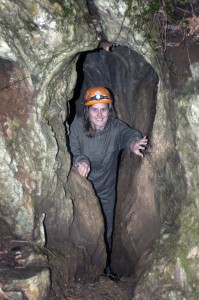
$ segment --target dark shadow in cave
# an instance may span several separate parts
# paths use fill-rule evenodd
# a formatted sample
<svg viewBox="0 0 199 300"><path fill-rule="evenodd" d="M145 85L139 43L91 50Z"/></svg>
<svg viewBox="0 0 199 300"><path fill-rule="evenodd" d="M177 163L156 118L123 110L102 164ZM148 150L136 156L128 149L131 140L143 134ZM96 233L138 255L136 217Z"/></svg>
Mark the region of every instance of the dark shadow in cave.
<svg viewBox="0 0 199 300"><path fill-rule="evenodd" d="M156 104L158 77L153 68L144 60L142 56L127 47L118 46L111 51L100 50L84 53L80 55L77 65L77 83L75 89L73 98L70 102L71 112L70 116L68 120L69 124L72 122L75 113L79 114L83 114L83 107L82 102L86 89L93 86L103 86L111 90L114 96L114 105L118 118L124 121L132 127L137 129L150 138L153 128L156 110ZM121 201L124 206L125 196L128 192L128 187L126 183L134 179L129 169L130 164L128 162L129 159L133 160L133 166L134 170L140 168L141 162L133 157L126 157L126 151L123 151L119 158L119 163L120 167L117 172L122 174L118 178L119 184L119 188L117 198L118 207L121 207ZM128 240L124 246L116 243L121 243L121 239L115 239L114 244L114 248L118 248L120 251L113 251L114 258L112 267L118 273L122 275L130 275L138 258L133 252L131 256L127 255ZM117 220L121 221L120 212L117 212L115 227L115 233L117 230Z"/></svg>
<svg viewBox="0 0 199 300"><path fill-rule="evenodd" d="M83 65L86 57L88 53L84 52L86 53L82 53L79 58L76 65L77 78L76 85L74 89L73 97L70 102L70 114L67 120L68 124L70 125L72 122L75 116L76 112L76 105L75 101L80 97L80 92L82 88L82 86L84 79Z"/></svg>

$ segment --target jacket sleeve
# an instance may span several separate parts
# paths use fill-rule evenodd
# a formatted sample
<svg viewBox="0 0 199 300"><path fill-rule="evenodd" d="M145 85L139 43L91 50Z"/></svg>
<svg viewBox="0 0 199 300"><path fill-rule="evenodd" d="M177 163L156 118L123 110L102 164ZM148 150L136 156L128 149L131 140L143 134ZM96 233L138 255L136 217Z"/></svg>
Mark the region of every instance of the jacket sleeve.
<svg viewBox="0 0 199 300"><path fill-rule="evenodd" d="M81 151L81 147L80 138L82 134L82 130L83 126L81 123L81 120L77 118L76 117L70 127L69 142L69 143L73 158L73 165L75 165L75 166L81 161L85 161L89 163L90 166L90 162L87 156L83 155Z"/></svg>
<svg viewBox="0 0 199 300"><path fill-rule="evenodd" d="M138 130L134 129L129 126L124 122L120 120L118 120L119 135L119 139L120 149L126 149L130 151L131 151L130 146L131 142L133 141L137 141L141 139L142 139L142 134Z"/></svg>

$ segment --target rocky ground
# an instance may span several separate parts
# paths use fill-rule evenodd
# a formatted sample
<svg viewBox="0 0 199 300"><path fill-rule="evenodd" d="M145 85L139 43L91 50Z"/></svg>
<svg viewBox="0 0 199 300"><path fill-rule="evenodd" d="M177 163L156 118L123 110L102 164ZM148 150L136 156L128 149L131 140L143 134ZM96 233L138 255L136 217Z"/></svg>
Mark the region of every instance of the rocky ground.
<svg viewBox="0 0 199 300"><path fill-rule="evenodd" d="M116 300L129 300L133 298L133 292L136 282L135 278L131 277L113 277L103 274L102 274L93 280L89 282L79 280L79 281L64 284L67 278L62 277L61 282L56 281L52 284L49 299L54 300L58 299L75 300ZM36 268L51 268L52 260L44 260L41 265L41 261L36 265L32 265L30 264L28 268L26 267L27 261L33 251L37 252L36 246L32 242L16 240L14 237L8 236L9 239L4 236L1 236L0 253L0 279L1 283L0 288L0 299L3 300L7 299L15 300L16 295L23 295L24 297L23 291L16 287L14 275L17 280L24 280L24 270L26 273L28 279ZM55 273L59 268L59 259L53 261ZM48 248L43 251L48 255ZM8 288L6 284L12 281ZM54 255L49 253L49 257ZM57 266L55 265L57 260ZM3 283L5 278L5 284Z"/></svg>

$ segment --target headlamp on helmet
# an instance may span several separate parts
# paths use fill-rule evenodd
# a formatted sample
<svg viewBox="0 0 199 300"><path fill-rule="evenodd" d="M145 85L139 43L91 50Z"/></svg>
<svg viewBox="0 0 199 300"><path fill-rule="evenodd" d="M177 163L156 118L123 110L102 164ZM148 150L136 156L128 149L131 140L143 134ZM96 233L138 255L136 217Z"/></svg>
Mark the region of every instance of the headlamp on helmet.
<svg viewBox="0 0 199 300"><path fill-rule="evenodd" d="M109 92L106 88L102 87L92 87L87 90L84 97L84 105L87 106L93 105L99 103L112 103L112 100Z"/></svg>

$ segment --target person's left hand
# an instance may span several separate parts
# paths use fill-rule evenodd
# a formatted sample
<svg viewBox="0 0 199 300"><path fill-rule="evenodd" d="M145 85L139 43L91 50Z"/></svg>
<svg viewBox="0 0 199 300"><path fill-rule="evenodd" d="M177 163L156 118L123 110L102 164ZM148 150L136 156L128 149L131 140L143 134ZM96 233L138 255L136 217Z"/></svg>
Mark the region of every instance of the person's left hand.
<svg viewBox="0 0 199 300"><path fill-rule="evenodd" d="M148 140L146 136L143 137L143 138L137 141L132 141L130 145L130 148L132 152L139 156L143 157L142 149L143 150L145 150L145 146L148 144Z"/></svg>

